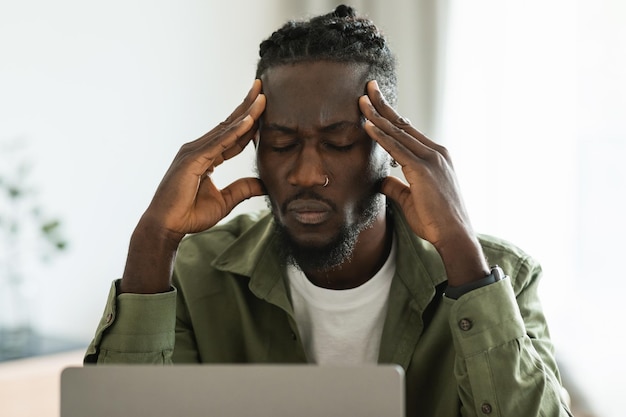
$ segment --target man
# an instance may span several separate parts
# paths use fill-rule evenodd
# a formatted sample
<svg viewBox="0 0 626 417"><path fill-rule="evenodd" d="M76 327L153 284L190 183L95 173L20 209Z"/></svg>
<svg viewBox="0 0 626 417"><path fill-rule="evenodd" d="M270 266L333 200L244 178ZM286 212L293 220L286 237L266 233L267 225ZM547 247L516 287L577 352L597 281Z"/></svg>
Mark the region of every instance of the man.
<svg viewBox="0 0 626 417"><path fill-rule="evenodd" d="M334 12L303 22L289 22L261 44L256 80L243 102L224 122L205 135L181 148L132 235L124 277L114 285L98 332L86 355L86 363L142 362L146 363L231 362L397 363L406 370L407 416L472 416L476 415L555 416L570 415L560 399L561 388L548 331L536 293L541 268L519 249L494 238L476 236L464 207L447 150L424 136L394 109L396 90L395 62L385 40L371 21L357 17L351 7L339 6ZM256 145L258 178L241 178L220 191L210 179L216 167L240 153L250 140ZM242 200L266 194L272 214L240 216L225 224L216 225ZM406 183L388 174L391 164L400 164Z"/></svg>

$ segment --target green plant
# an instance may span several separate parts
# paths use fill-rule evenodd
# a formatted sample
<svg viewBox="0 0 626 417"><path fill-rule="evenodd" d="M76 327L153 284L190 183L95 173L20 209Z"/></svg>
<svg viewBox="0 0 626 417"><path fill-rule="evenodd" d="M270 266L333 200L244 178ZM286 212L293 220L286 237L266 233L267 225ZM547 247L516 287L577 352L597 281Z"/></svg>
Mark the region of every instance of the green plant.
<svg viewBox="0 0 626 417"><path fill-rule="evenodd" d="M67 248L67 242L63 235L61 221L47 214L40 200L38 190L32 183L32 166L25 155L23 143L16 142L8 144L0 144L0 289L0 359L23 356L24 351L31 342L32 332L29 299L32 286L28 287L29 274L25 271L35 262L46 262Z"/></svg>

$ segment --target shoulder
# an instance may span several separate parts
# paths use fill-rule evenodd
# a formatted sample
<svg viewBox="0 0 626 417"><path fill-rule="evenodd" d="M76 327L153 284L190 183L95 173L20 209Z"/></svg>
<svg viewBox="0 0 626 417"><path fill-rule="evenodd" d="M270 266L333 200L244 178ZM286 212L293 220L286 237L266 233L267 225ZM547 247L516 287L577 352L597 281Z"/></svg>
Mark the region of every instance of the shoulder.
<svg viewBox="0 0 626 417"><path fill-rule="evenodd" d="M232 274L227 270L215 266L215 261L221 257L229 248L241 248L237 245L251 245L258 244L259 240L254 232L255 227L259 227L268 222L271 217L265 212L253 212L236 216L231 220L215 226L208 230L185 237L179 246L174 267L173 284L179 289L179 293L191 291L196 296L223 290L224 285L228 282L232 282ZM241 257L242 250L236 250L242 262L248 262L248 257Z"/></svg>
<svg viewBox="0 0 626 417"><path fill-rule="evenodd" d="M267 211L258 211L239 215L226 222L217 225L205 231L198 233L186 236L181 243L179 247L179 254L192 254L199 251L206 255L212 253L217 256L231 244L266 217L268 215Z"/></svg>
<svg viewBox="0 0 626 417"><path fill-rule="evenodd" d="M176 268L178 272L184 271L195 274L199 271L213 269L212 262L232 246L242 245L244 252L246 246L258 244L259 239L254 230L268 222L271 217L266 211L261 211L239 215L228 221L217 225L205 231L186 236L179 246L176 258Z"/></svg>

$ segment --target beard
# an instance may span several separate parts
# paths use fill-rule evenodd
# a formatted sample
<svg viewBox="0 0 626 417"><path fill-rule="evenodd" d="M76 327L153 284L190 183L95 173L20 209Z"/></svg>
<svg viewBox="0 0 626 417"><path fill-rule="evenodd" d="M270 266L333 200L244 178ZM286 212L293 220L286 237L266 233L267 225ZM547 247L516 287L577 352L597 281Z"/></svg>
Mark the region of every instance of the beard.
<svg viewBox="0 0 626 417"><path fill-rule="evenodd" d="M276 233L279 239L279 245L283 261L288 265L293 265L304 271L330 271L338 268L345 263L350 261L361 232L371 227L384 206L383 195L373 191L357 203L357 220L349 224L344 223L330 241L322 245L308 244L297 241L277 216L277 210L267 196L268 204L274 216ZM322 200L324 199L314 193L307 192L307 197Z"/></svg>

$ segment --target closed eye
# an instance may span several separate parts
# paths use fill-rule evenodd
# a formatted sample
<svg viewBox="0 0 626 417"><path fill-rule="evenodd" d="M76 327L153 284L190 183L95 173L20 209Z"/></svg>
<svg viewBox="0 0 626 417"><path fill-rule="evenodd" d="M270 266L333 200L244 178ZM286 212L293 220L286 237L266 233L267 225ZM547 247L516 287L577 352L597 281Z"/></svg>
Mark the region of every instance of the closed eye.
<svg viewBox="0 0 626 417"><path fill-rule="evenodd" d="M271 146L272 151L279 153L282 153L287 152L293 149L297 146L297 143L292 143L288 144L279 146L273 145L275 146Z"/></svg>
<svg viewBox="0 0 626 417"><path fill-rule="evenodd" d="M355 144L353 143L346 145L338 145L326 142L325 145L326 147L336 151L342 152L346 152L352 149L353 148Z"/></svg>

